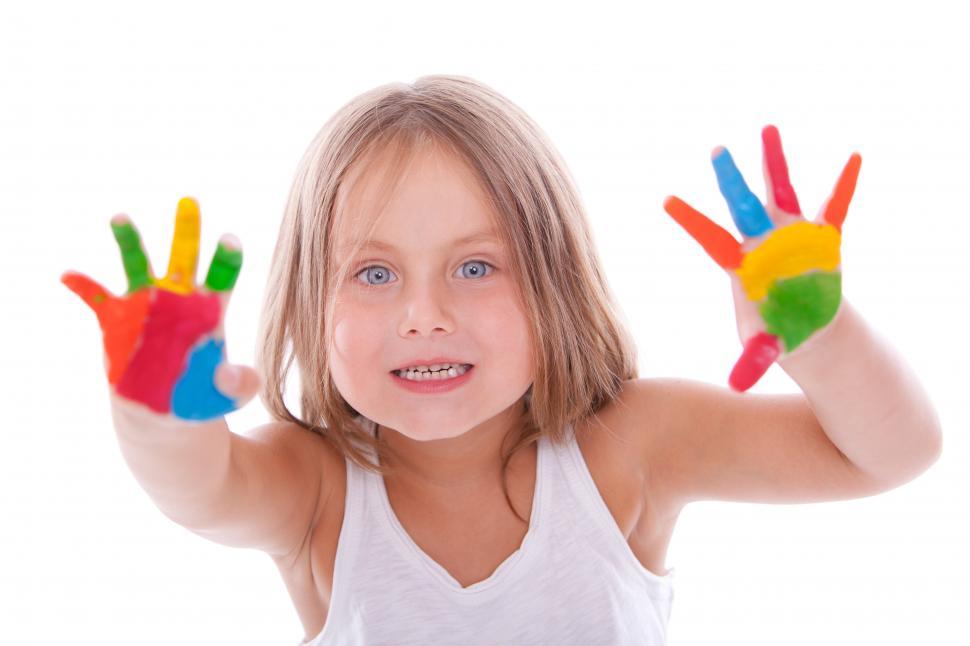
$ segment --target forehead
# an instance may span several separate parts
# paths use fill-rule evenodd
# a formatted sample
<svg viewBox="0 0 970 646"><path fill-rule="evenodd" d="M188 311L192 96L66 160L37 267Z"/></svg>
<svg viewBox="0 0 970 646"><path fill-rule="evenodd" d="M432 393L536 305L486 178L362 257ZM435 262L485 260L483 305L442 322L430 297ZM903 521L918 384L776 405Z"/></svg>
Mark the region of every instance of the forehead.
<svg viewBox="0 0 970 646"><path fill-rule="evenodd" d="M338 251L348 251L360 243L369 241L377 247L392 245L419 240L428 244L456 242L460 239L487 232L498 242L497 216L474 171L462 158L438 145L428 145L409 151L385 150L361 160L351 171L338 192L337 222L334 227L335 246Z"/></svg>

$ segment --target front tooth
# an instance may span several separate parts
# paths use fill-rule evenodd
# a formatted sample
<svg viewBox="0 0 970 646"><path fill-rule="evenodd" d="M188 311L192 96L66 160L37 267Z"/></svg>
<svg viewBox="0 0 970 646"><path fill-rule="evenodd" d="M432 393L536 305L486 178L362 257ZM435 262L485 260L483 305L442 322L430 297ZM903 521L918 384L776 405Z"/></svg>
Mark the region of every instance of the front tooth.
<svg viewBox="0 0 970 646"><path fill-rule="evenodd" d="M433 377L431 370L421 372L420 368L428 368L428 366L420 366L416 368L408 369L403 369L398 372L398 376L409 378L415 380L440 379L444 377L455 377L464 374L469 369L463 364L436 364L429 367L433 370L439 371L439 375ZM440 374L440 370L445 370L445 375Z"/></svg>

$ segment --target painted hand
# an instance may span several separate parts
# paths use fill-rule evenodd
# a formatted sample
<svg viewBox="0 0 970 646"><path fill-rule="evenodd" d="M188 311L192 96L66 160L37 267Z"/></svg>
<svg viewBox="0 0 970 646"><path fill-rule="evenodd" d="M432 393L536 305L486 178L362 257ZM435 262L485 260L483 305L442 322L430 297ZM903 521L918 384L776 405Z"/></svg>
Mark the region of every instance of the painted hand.
<svg viewBox="0 0 970 646"><path fill-rule="evenodd" d="M179 201L167 276L155 279L138 233L132 222L124 215L114 216L111 226L120 251L128 283L127 293L119 299L85 274L69 271L61 275L61 281L81 298L96 314L103 333L106 371L112 394L140 403L159 414L170 414L179 419L201 421L221 416L238 408L237 401L214 388L215 369L226 359L222 319L242 264L242 252L237 239L230 235L223 236L212 259L204 286L199 289L195 284L200 232L200 216L198 204L193 198L185 197Z"/></svg>
<svg viewBox="0 0 970 646"><path fill-rule="evenodd" d="M754 385L775 361L786 356L823 329L836 317L841 301L841 230L855 187L862 158L857 152L851 155L829 198L814 221L810 222L803 217L790 179L777 128L770 125L763 128L763 170L767 188L767 206L763 204L749 189L727 150L722 147L714 148L712 160L721 192L744 239L741 244L727 231L675 196L666 197L664 208L731 277L739 335L744 348L729 377L729 386L740 393Z"/></svg>

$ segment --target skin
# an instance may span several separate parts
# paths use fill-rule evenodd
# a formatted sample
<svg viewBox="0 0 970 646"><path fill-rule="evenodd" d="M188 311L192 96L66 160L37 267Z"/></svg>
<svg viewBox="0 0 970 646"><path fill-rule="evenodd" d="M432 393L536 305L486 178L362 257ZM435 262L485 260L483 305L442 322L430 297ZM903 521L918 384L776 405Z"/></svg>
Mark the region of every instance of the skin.
<svg viewBox="0 0 970 646"><path fill-rule="evenodd" d="M812 223L804 218L790 180L778 130L770 125L763 128L763 167L768 193L766 206L751 192L728 151L719 145L712 153L712 162L720 189L743 240L739 242L727 231L674 195L665 199L664 208L731 277L739 334L745 347L727 381L733 390L743 392L755 384L775 361L783 361L804 343L830 326L841 305L841 230L855 187L861 161L861 155L852 154L819 216Z"/></svg>
<svg viewBox="0 0 970 646"><path fill-rule="evenodd" d="M424 499L456 501L497 483L501 473L501 441L510 428L519 423L524 410L523 397L534 380L531 337L526 312L518 298L505 247L498 238L456 246L457 239L492 229L497 217L490 209L472 171L448 152L432 144L417 154L368 239L390 243L394 249L363 248L353 259L349 277L338 288L339 299L335 311L335 336L330 369L340 394L358 411L378 423L378 432L400 458L400 475L393 478L393 486ZM452 357L475 366L471 380L454 391L437 394L415 394L398 386L388 371L409 365L414 358ZM380 159L367 166L368 175L352 195L337 197L346 200L346 208L335 228L337 262L344 263L348 244L375 220L372 204L381 171Z"/></svg>
<svg viewBox="0 0 970 646"><path fill-rule="evenodd" d="M224 236L219 242L203 286L195 285L201 223L198 202L186 196L178 204L168 270L164 277L155 278L137 229L125 214L112 218L111 227L118 245L128 284L127 292L119 298L86 275L71 271L63 273L61 281L79 296L95 313L103 332L106 369L112 395L145 406L161 417L170 416L183 421L205 421L218 418L239 407L241 400L229 397L216 387L216 371L224 363L225 345L222 324L223 315L242 264L242 250L235 236Z"/></svg>

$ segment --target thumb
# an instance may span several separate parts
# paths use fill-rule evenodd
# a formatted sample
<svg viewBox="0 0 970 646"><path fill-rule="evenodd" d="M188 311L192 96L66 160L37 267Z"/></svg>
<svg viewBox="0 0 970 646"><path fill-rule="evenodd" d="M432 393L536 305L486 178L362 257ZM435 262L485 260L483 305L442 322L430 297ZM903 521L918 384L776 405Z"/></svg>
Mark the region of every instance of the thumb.
<svg viewBox="0 0 970 646"><path fill-rule="evenodd" d="M236 399L240 407L257 393L261 385L261 379L259 375L253 368L242 365L236 365L223 362L217 367L214 377L215 387L226 395Z"/></svg>
<svg viewBox="0 0 970 646"><path fill-rule="evenodd" d="M102 309L104 303L114 298L101 284L84 274L73 271L66 271L60 277L60 282L81 298L90 308L96 312Z"/></svg>

